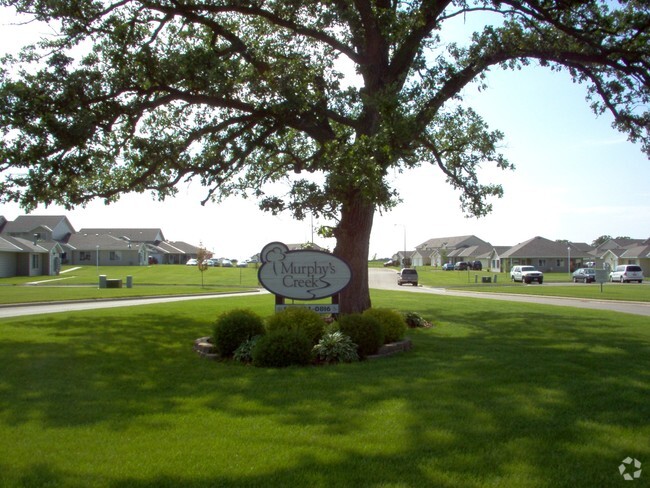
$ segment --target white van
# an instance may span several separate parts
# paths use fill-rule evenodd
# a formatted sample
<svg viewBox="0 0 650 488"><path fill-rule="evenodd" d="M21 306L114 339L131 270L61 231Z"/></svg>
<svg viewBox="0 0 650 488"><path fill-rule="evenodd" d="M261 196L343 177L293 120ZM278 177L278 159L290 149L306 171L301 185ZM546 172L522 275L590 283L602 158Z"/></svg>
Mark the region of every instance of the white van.
<svg viewBox="0 0 650 488"><path fill-rule="evenodd" d="M644 278L643 271L641 267L637 265L625 264L627 265L620 265L615 268L615 270L610 273L610 281L614 282L617 281L621 283L624 283L632 281L637 281L642 284Z"/></svg>

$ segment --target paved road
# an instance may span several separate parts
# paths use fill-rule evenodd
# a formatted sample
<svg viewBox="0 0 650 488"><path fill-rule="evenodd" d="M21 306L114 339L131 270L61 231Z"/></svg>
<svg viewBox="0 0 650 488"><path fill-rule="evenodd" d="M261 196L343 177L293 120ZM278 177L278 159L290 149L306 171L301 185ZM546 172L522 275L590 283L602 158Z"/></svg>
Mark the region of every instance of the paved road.
<svg viewBox="0 0 650 488"><path fill-rule="evenodd" d="M582 299L511 294L504 293L472 292L440 288L401 286L397 285L396 278L396 271L392 269L376 268L369 268L369 287L377 289L398 290L452 296L469 297L498 300L545 304L552 305L615 311L639 315L650 316L650 303L636 302L620 302L608 300Z"/></svg>
<svg viewBox="0 0 650 488"><path fill-rule="evenodd" d="M0 307L0 318L16 317L20 316L75 311L105 308L112 308L143 305L181 301L208 299L231 297L234 295L226 293L224 294L213 294L186 296L172 296L149 298L127 299L118 300L80 301L62 303L40 304L34 304L15 306ZM267 291L256 291L250 292L237 293L238 296L258 295Z"/></svg>

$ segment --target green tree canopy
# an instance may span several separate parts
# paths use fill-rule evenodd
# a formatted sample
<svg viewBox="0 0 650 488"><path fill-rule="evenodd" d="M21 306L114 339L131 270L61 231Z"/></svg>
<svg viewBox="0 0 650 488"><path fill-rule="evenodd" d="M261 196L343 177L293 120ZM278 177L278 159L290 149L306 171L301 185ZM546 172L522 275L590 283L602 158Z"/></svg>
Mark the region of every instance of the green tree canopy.
<svg viewBox="0 0 650 488"><path fill-rule="evenodd" d="M517 69L532 63L554 70L563 70L588 87L588 99L595 113L611 112L617 128L650 154L648 97L650 93L650 11L645 1L573 1L299 0L0 0L53 26L59 32L13 59L5 59L0 77L0 125L3 131L0 154L2 199L32 209L39 203L76 206L98 197L113 202L121 193L154 191L161 199L174 193L179 182L197 178L206 190L206 201L238 194L257 197L263 209L273 212L290 211L299 219L308 212L334 220L335 253L351 263L354 283L342 294L342 311L360 311L370 306L367 278L368 247L374 211L393 207L399 198L385 176L424 164L433 164L459 193L463 210L478 217L490 211L489 198L501 196L501 186L481 183L476 173L481 164L490 163L507 170L512 166L497 150L503 134L489 128L480 115L462 102L463 90L471 83L481 84L491 68ZM462 44L442 43L439 34L458 16L479 16L485 25ZM288 181L287 193L268 193L269 183ZM344 65L353 65L356 77L345 76Z"/></svg>

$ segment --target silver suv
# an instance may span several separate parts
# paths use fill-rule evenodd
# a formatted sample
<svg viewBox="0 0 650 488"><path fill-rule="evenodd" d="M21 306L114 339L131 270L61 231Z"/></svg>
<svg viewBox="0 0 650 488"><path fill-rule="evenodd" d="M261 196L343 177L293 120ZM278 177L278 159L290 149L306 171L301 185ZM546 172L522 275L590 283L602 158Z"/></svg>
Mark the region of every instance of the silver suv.
<svg viewBox="0 0 650 488"><path fill-rule="evenodd" d="M543 282L543 273L537 270L534 266L526 265L519 265L513 267L511 271L511 277L512 281L519 281L523 283L529 284L534 281L536 281L540 284L544 283Z"/></svg>
<svg viewBox="0 0 650 488"><path fill-rule="evenodd" d="M615 268L615 270L610 273L610 282L618 281L622 283L633 281L643 282L643 272L641 266L628 264L626 265L620 265Z"/></svg>

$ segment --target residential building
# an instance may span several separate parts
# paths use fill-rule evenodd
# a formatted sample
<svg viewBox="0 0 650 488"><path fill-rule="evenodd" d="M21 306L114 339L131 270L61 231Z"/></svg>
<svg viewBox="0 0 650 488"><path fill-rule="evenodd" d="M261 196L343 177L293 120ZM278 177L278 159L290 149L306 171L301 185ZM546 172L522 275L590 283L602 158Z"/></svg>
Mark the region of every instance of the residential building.
<svg viewBox="0 0 650 488"><path fill-rule="evenodd" d="M641 266L646 276L650 273L650 238L646 239L611 239L600 245L591 252L597 262L607 269L614 269L616 266L626 264L636 264Z"/></svg>
<svg viewBox="0 0 650 488"><path fill-rule="evenodd" d="M414 265L419 266L425 265L440 266L447 262L454 263L472 258L472 260L487 260L487 253L489 253L491 245L485 241L473 235L466 235L464 236L458 236L435 238L430 239L416 246L416 252L414 256Z"/></svg>
<svg viewBox="0 0 650 488"><path fill-rule="evenodd" d="M55 276L59 274L63 249L57 241L39 241L35 239L31 241L18 237L13 237L6 234L0 234L0 278L18 276Z"/></svg>
<svg viewBox="0 0 650 488"><path fill-rule="evenodd" d="M512 247L500 255L501 261L501 270L508 273L514 265L532 265L544 272L570 272L583 265L593 257L589 252L582 250L572 244L561 241L554 241L538 236Z"/></svg>

